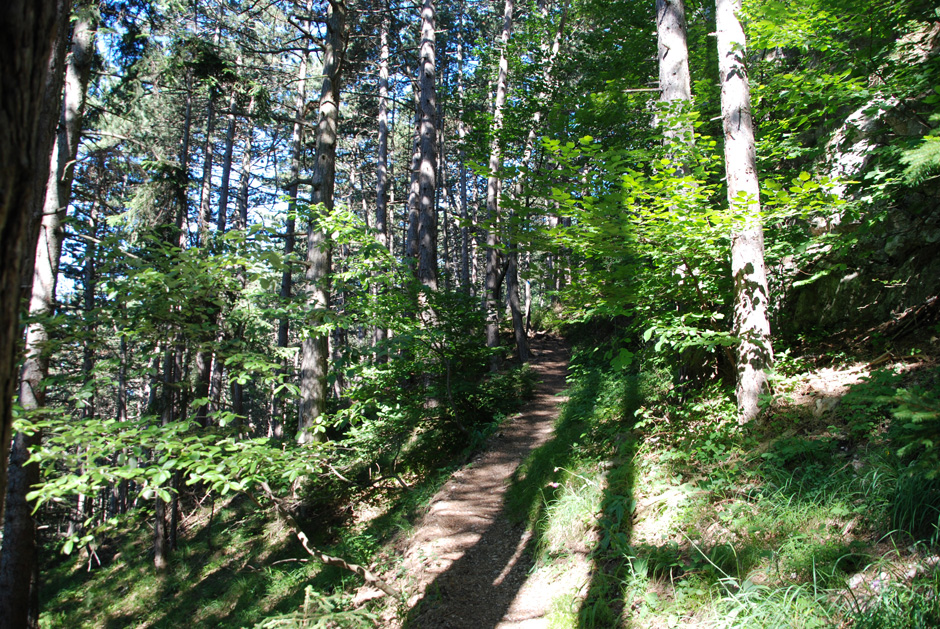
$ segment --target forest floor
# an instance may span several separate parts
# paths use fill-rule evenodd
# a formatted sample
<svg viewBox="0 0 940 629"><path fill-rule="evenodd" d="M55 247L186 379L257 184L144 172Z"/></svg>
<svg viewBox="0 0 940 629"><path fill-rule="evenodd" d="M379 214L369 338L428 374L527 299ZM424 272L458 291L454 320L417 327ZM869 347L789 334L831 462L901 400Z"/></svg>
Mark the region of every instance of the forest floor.
<svg viewBox="0 0 940 629"><path fill-rule="evenodd" d="M427 512L411 533L400 541L397 549L403 559L397 581L406 585L408 610L403 621L386 616L387 625L419 628L546 627L547 607L558 593L570 588L573 581L587 576L572 569L561 580L555 575L533 573L533 536L530 528L509 514L506 504L507 490L522 462L536 449L550 440L564 398L559 395L565 388L569 352L560 338L544 337L533 345L535 356L531 365L539 381L535 394L519 413L490 438L484 450L451 477L432 499ZM582 573L587 571L588 563L584 562Z"/></svg>
<svg viewBox="0 0 940 629"><path fill-rule="evenodd" d="M144 510L127 515L113 533L100 537L94 555L50 553L44 579L42 629L74 628L281 627L543 629L823 627L940 627L940 476L935 473L938 450L922 445L919 458L898 456L897 449L914 438L936 439L940 404L940 328L919 332L909 343L856 352L838 345L803 348L796 356L780 350L774 389L761 420L746 428L738 427L732 398L718 383L683 392L670 368L638 360L634 369L614 369L594 336L569 347L557 337L538 335L531 368L540 384L515 414L486 429L495 431L469 462L457 451L431 474L369 487L348 499L350 516L322 533L322 548L369 567L405 595L402 600L382 595L348 572L310 560L287 527L243 497L231 497L209 507L190 504L184 510L179 547L167 572L157 575L152 568L150 515Z"/></svg>

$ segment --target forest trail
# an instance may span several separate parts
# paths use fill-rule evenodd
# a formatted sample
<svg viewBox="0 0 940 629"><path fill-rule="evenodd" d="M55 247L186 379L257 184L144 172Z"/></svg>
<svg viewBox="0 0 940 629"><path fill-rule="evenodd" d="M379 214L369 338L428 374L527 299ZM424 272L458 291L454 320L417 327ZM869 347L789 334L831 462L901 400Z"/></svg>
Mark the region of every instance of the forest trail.
<svg viewBox="0 0 940 629"><path fill-rule="evenodd" d="M490 439L484 451L456 473L433 498L427 513L402 545L402 580L408 595L408 614L404 624L391 625L409 628L459 629L530 628L547 626L546 616L554 588L542 578L531 577L533 536L524 523L513 523L505 514L504 501L513 473L531 452L549 441L563 398L557 395L565 388L569 351L559 339L549 337L534 343L536 355L531 364L540 380L534 396L515 417Z"/></svg>

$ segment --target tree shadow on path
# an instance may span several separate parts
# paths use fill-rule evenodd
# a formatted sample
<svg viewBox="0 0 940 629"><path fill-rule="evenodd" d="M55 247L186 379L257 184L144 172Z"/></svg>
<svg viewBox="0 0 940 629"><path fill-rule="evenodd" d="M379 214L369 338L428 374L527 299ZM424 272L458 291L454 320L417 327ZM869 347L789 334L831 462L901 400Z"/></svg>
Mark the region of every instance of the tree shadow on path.
<svg viewBox="0 0 940 629"><path fill-rule="evenodd" d="M535 396L526 406L522 414L491 439L485 452L456 474L434 498L428 513L414 535L405 557L406 578L411 577L417 581L419 594L409 600L409 612L403 625L409 628L462 629L493 629L503 621L520 622L527 619L511 617L511 606L532 568L534 539L524 522L517 522L507 514L506 495L508 484L513 481L519 463L550 440L559 405L564 400L555 395L564 389L568 354L561 340L549 339L536 348L539 355L533 362L541 380Z"/></svg>

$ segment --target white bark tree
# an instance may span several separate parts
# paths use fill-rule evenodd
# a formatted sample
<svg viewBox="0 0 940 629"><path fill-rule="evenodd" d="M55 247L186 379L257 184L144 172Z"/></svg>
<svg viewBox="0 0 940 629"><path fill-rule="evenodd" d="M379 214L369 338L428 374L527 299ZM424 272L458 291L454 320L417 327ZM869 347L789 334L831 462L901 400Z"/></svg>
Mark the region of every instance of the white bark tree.
<svg viewBox="0 0 940 629"><path fill-rule="evenodd" d="M740 423L746 423L756 418L759 412L759 395L767 390L767 371L772 365L773 359L768 312L768 288L764 258L764 249L754 135L747 70L745 62L745 36L737 14L741 9L741 0L716 0L716 16L725 158L729 207L734 216L731 250L734 287L734 310L733 333L740 339L736 349L736 395Z"/></svg>

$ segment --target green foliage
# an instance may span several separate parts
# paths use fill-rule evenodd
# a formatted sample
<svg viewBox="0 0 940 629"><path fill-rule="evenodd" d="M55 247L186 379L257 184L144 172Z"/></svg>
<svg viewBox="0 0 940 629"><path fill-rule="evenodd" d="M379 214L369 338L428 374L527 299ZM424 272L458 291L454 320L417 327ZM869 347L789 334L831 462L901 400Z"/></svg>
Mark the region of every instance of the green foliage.
<svg viewBox="0 0 940 629"><path fill-rule="evenodd" d="M940 393L935 386L937 373L933 378L934 384L927 387L920 386L911 389L901 388L888 398L880 398L893 406L892 414L895 420L892 431L896 444L900 446L897 453L900 458L917 458L917 464L929 479L935 478L940 472L940 449Z"/></svg>
<svg viewBox="0 0 940 629"><path fill-rule="evenodd" d="M301 610L288 614L271 617L255 625L253 629L271 629L275 628L296 629L348 629L374 627L378 620L376 616L366 610L356 609L346 609L348 602L345 596L338 594L325 596L315 591L313 587L308 585L304 591L304 602Z"/></svg>
<svg viewBox="0 0 940 629"><path fill-rule="evenodd" d="M923 138L919 145L904 152L901 157L901 162L906 166L903 175L910 184L919 184L940 171L940 136L934 135L928 135ZM935 121L940 121L940 117L934 116Z"/></svg>
<svg viewBox="0 0 940 629"><path fill-rule="evenodd" d="M936 596L940 586L940 579L935 568L926 575L916 578L910 585L892 582L883 583L873 600L854 600L850 619L852 626L861 629L887 629L897 627L924 629L940 625L940 599Z"/></svg>

